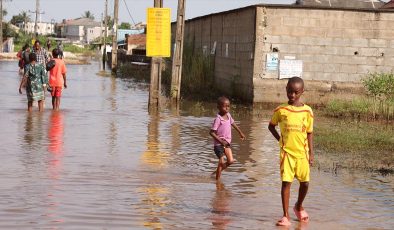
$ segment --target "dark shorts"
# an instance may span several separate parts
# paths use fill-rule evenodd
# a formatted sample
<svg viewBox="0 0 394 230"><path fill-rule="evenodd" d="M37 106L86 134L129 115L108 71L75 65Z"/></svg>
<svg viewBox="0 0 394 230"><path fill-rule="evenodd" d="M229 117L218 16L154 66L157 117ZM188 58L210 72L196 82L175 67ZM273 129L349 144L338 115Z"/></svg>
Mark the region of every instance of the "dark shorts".
<svg viewBox="0 0 394 230"><path fill-rule="evenodd" d="M214 146L214 151L216 155L219 159L225 155L224 147L221 145L216 145L218 146Z"/></svg>

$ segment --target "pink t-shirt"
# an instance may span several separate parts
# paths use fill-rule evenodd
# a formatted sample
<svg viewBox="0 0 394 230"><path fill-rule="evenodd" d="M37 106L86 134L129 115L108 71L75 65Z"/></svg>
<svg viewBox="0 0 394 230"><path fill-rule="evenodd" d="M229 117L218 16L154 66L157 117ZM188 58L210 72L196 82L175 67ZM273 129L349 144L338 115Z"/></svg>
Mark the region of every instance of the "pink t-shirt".
<svg viewBox="0 0 394 230"><path fill-rule="evenodd" d="M62 59L54 58L54 59L56 63L54 67L50 70L49 84L53 87L63 87L64 83L63 74L65 74L67 70L64 62Z"/></svg>
<svg viewBox="0 0 394 230"><path fill-rule="evenodd" d="M234 122L233 118L231 117L230 113L227 113L227 115L229 119L227 120L223 119L223 118L221 115L217 114L217 116L214 121L211 130L212 130L216 131L219 138L224 140L231 144L232 135L231 132L231 126ZM220 145L222 144L214 139L214 145Z"/></svg>

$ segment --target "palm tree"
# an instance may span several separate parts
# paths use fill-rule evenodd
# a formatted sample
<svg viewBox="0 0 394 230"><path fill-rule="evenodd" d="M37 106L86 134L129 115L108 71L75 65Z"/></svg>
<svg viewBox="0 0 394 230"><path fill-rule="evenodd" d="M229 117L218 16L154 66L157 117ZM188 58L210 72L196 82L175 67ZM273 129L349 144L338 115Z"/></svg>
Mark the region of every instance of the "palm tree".
<svg viewBox="0 0 394 230"><path fill-rule="evenodd" d="M27 12L26 11L22 11L20 14L22 20L26 23L26 22L30 22L31 20L31 19Z"/></svg>
<svg viewBox="0 0 394 230"><path fill-rule="evenodd" d="M13 24L16 25L18 23L24 22L22 23L26 24L28 22L32 21L31 20L30 16L28 15L26 11L23 11L17 15L14 15L10 21L12 25Z"/></svg>
<svg viewBox="0 0 394 230"><path fill-rule="evenodd" d="M83 15L81 16L84 18L88 18L94 20L94 15L89 11L85 11Z"/></svg>

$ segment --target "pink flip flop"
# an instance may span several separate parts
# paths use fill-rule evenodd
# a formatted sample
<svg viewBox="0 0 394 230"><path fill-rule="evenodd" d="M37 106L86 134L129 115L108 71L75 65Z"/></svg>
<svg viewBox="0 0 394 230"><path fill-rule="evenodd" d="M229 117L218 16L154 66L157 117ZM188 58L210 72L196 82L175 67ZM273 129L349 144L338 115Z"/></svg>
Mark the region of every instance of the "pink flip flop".
<svg viewBox="0 0 394 230"><path fill-rule="evenodd" d="M293 207L294 212L300 222L308 222L309 220L309 216L305 210L306 209L299 211L295 208L297 207Z"/></svg>
<svg viewBox="0 0 394 230"><path fill-rule="evenodd" d="M276 225L279 226L290 226L291 224L288 218L284 216L279 220L277 221Z"/></svg>

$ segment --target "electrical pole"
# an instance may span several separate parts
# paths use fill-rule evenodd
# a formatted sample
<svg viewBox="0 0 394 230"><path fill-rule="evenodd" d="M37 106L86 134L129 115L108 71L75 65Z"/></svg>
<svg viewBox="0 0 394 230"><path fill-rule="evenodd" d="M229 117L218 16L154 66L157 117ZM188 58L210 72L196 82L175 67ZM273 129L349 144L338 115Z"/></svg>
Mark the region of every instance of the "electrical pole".
<svg viewBox="0 0 394 230"><path fill-rule="evenodd" d="M117 33L118 19L119 1L120 0L114 0L114 20L113 31L112 50L112 60L111 65L113 74L114 73L116 73L117 67Z"/></svg>
<svg viewBox="0 0 394 230"><path fill-rule="evenodd" d="M177 106L179 104L180 96L181 81L182 71L182 67L183 45L184 38L185 10L185 4L186 0L178 0L177 19L176 29L175 46L174 50L172 66L171 85L171 98L176 101Z"/></svg>
<svg viewBox="0 0 394 230"><path fill-rule="evenodd" d="M154 107L158 108L160 103L161 85L161 78L162 62L162 58L156 57L152 57L151 62L150 84L149 99L149 109L150 111L152 107ZM154 7L157 8L162 8L163 6L163 0L154 0Z"/></svg>
<svg viewBox="0 0 394 230"><path fill-rule="evenodd" d="M39 0L36 0L36 8L35 15L36 13L35 18L34 32L34 36L33 34L34 39L36 39L38 28L37 22L38 20L38 16L40 12L40 7Z"/></svg>
<svg viewBox="0 0 394 230"><path fill-rule="evenodd" d="M105 70L106 63L107 57L106 59L107 54L106 49L106 42L108 35L108 0L105 0L105 9L104 26L104 31L105 29L104 37L104 41L103 46L104 44L103 53L102 61L103 65L103 70Z"/></svg>
<svg viewBox="0 0 394 230"><path fill-rule="evenodd" d="M29 9L29 13L35 13L35 19L34 32L33 37L35 40L38 32L38 20L39 14L41 19L41 14L45 14L45 12L40 12L40 5L39 0L36 0L36 11L30 11ZM25 23L25 27L26 29L26 25Z"/></svg>
<svg viewBox="0 0 394 230"><path fill-rule="evenodd" d="M103 13L101 13L100 29L100 42L103 43L104 34L103 29L103 22L104 18L103 17Z"/></svg>
<svg viewBox="0 0 394 230"><path fill-rule="evenodd" d="M0 0L0 53L4 52L3 51L3 0Z"/></svg>

